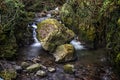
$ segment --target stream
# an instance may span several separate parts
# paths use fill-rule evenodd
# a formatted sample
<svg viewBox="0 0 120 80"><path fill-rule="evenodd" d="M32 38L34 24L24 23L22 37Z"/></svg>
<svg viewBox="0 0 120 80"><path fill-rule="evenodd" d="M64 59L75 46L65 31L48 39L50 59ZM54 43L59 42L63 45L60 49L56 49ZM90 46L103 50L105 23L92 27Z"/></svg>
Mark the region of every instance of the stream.
<svg viewBox="0 0 120 80"><path fill-rule="evenodd" d="M76 39L79 37L76 37L69 43L73 45L75 49L75 53L77 57L77 59L76 60L64 63L57 63L55 62L55 58L50 54L42 48L41 44L38 40L36 36L37 35L36 30L37 29L36 22L39 22L40 22L46 19L52 15L48 14L47 17L44 17L36 19L36 20L37 21L31 25L28 25L28 27L32 28L33 32L33 35L34 43L30 45L28 45L19 49L18 54L17 61L8 61L7 63L3 61L1 61L2 65L3 63L5 67L6 65L6 68L17 66L17 78L14 80L119 80L114 72L114 70L112 66L109 62L107 58L107 53L105 49L92 50L84 47L81 42ZM21 69L21 63L24 63L22 62L27 62L29 66L30 65L37 63L41 64L44 66L43 69L46 73L46 75L47 76L43 77L36 76L36 72L28 72L24 69ZM74 65L75 69L74 73L70 74L65 72L63 68L63 67L65 64L69 64ZM55 70L54 72L50 72L46 69L49 67L53 67ZM1 77L0 79L1 80Z"/></svg>
<svg viewBox="0 0 120 80"><path fill-rule="evenodd" d="M22 48L21 48L19 52L20 56L18 59L18 63L24 62L28 62L29 64L38 63L39 63L45 66L46 67L52 67L56 69L57 70L53 73L48 72L45 68L46 73L47 71L47 76L45 77L40 77L36 76L34 72L32 73L27 73L24 71L23 70L17 78L17 80L117 80L117 78L113 71L113 69L109 62L108 61L106 57L107 57L106 50L104 49L92 50L85 48L85 46L81 44L81 42L76 40L77 37L70 42L75 48L77 57L77 60L65 63L59 63L59 64L54 61L54 57L46 51L42 49L42 47L40 43L37 39L36 36L36 32L37 26L34 24L31 25L31 26L33 29L33 33L34 43L26 47ZM63 67L66 64L71 64L75 66L75 72L73 74L69 74L64 72ZM40 18L39 20L41 20Z"/></svg>

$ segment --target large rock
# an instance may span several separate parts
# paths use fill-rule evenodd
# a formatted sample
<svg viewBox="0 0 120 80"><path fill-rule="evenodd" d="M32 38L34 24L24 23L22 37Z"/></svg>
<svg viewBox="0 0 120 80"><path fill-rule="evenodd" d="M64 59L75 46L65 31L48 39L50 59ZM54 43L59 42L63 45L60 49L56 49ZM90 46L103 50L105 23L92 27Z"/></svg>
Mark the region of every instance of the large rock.
<svg viewBox="0 0 120 80"><path fill-rule="evenodd" d="M53 54L54 58L55 56L55 61L58 62L65 62L73 60L75 57L74 51L74 47L70 44L66 44L58 46L56 50Z"/></svg>
<svg viewBox="0 0 120 80"><path fill-rule="evenodd" d="M39 39L41 43L43 48L48 51L53 52L57 46L58 46L67 42L71 41L71 40L74 36L75 35L74 32L58 22L56 19L47 19L45 20L40 23L38 23L38 30L37 28L38 35L38 39Z"/></svg>

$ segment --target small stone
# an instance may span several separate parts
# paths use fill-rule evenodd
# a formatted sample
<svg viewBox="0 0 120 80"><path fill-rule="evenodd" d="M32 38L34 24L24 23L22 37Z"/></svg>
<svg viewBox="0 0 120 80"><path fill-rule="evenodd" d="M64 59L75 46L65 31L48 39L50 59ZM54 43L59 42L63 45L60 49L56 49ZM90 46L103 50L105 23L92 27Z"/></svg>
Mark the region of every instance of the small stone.
<svg viewBox="0 0 120 80"><path fill-rule="evenodd" d="M25 68L29 66L29 63L25 62L22 62L21 64L22 68Z"/></svg>
<svg viewBox="0 0 120 80"><path fill-rule="evenodd" d="M45 77L47 75L45 71L41 70L40 70L36 72L36 75L41 77Z"/></svg>
<svg viewBox="0 0 120 80"><path fill-rule="evenodd" d="M48 71L51 72L51 73L56 71L56 69L51 67L48 67Z"/></svg>
<svg viewBox="0 0 120 80"><path fill-rule="evenodd" d="M66 64L65 66L64 64L64 70L66 73L70 73L70 74L75 72L74 65L70 64Z"/></svg>
<svg viewBox="0 0 120 80"><path fill-rule="evenodd" d="M41 65L41 69L47 69L47 67L43 65Z"/></svg>
<svg viewBox="0 0 120 80"><path fill-rule="evenodd" d="M31 72L34 71L38 70L41 66L42 65L37 63L32 65L31 65L26 68L26 70Z"/></svg>

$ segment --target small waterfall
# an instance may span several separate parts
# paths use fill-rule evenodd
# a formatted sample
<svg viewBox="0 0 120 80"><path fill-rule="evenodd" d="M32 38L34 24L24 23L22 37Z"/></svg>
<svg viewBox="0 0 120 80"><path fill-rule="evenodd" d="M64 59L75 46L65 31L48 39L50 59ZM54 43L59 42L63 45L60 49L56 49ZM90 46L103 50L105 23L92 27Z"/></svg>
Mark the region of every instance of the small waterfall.
<svg viewBox="0 0 120 80"><path fill-rule="evenodd" d="M37 26L34 22L31 26L33 27L33 35L34 43L30 46L35 47L40 47L41 45L37 38L36 34L37 35L36 31L37 27Z"/></svg>
<svg viewBox="0 0 120 80"><path fill-rule="evenodd" d="M83 45L81 45L81 42L77 40L77 37L75 38L69 43L73 45L76 50L80 50L85 49Z"/></svg>

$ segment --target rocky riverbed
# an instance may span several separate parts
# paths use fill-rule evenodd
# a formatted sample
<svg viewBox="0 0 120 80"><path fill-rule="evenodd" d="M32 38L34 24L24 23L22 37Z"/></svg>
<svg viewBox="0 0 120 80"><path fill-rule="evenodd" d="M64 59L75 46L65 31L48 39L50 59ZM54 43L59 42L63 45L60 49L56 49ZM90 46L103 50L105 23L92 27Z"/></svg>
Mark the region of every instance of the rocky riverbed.
<svg viewBox="0 0 120 80"><path fill-rule="evenodd" d="M118 80L117 77L113 71L113 69L112 67L107 60L107 59L104 54L105 53L103 49L102 51L101 49L99 50L95 50L97 51L91 50L87 50L77 51L77 56L78 56L77 60L71 62L63 63L57 63L54 61L54 57L47 52L43 50L41 50L41 54L38 55L38 56L31 58L28 59L28 57L21 55L18 57L17 61L10 61L0 60L0 65L1 63L0 69L3 70L8 71L6 76L11 78L13 80ZM2 76L0 77L2 78L6 75ZM5 80L7 80L6 78ZM7 76L8 75L10 76Z"/></svg>

